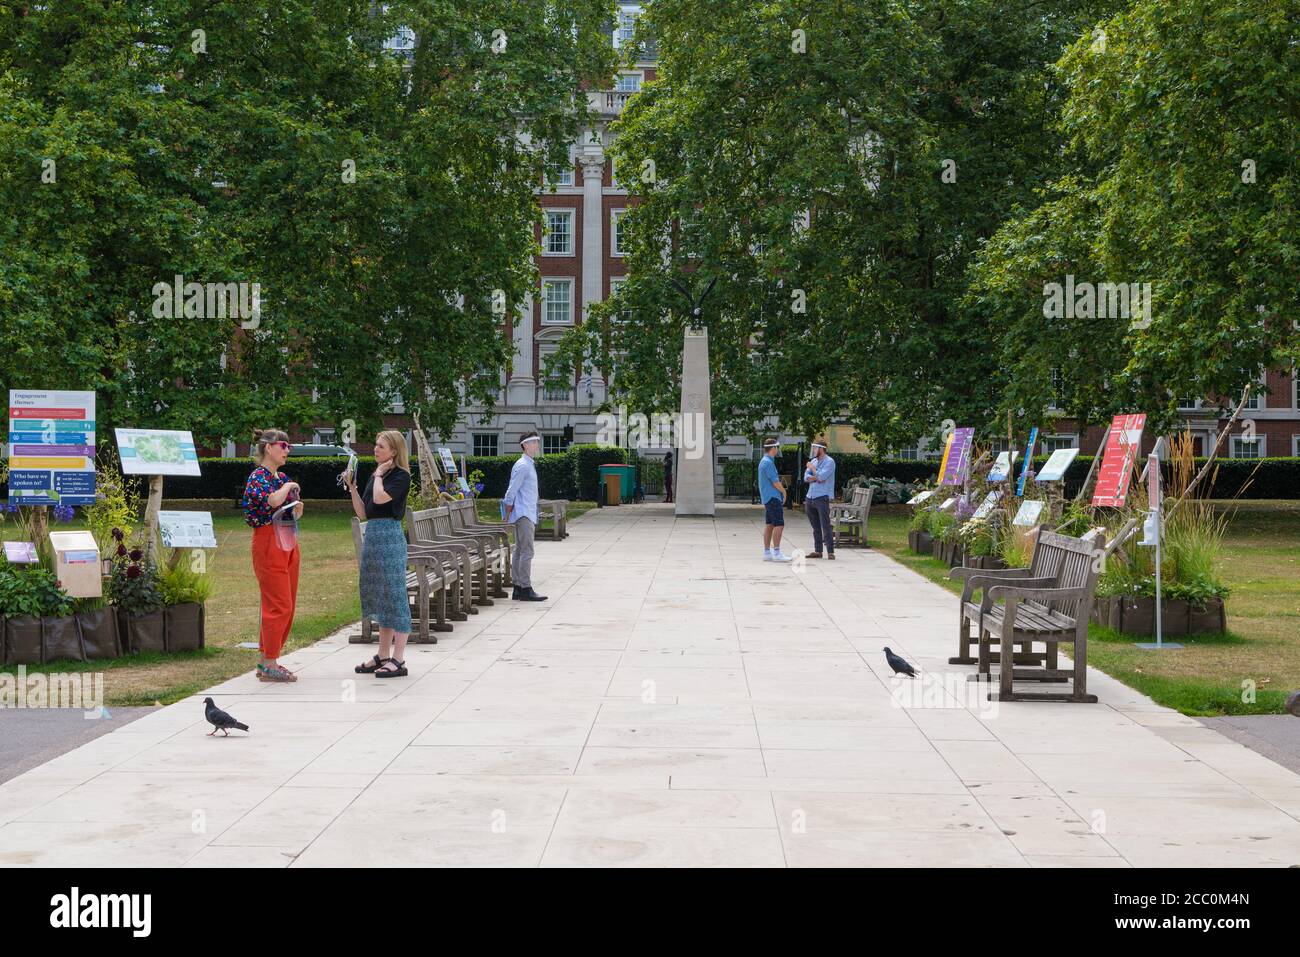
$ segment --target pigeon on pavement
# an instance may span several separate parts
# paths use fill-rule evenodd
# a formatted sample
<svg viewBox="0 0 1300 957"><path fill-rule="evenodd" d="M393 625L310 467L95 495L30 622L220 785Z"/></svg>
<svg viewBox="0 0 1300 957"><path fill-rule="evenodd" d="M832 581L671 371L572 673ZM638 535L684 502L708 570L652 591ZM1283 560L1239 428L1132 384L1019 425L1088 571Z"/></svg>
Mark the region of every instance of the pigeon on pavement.
<svg viewBox="0 0 1300 957"><path fill-rule="evenodd" d="M888 663L893 670L895 674L904 674L910 677L916 677L916 673L912 665L902 658L896 655L888 647L884 647L884 651Z"/></svg>
<svg viewBox="0 0 1300 957"><path fill-rule="evenodd" d="M225 736L228 736L228 730L232 728L247 732L250 727L238 721L232 716L216 707L212 698L208 697L204 699L205 707L205 717L208 722L213 725L214 729L208 736L215 735L217 730L221 730Z"/></svg>

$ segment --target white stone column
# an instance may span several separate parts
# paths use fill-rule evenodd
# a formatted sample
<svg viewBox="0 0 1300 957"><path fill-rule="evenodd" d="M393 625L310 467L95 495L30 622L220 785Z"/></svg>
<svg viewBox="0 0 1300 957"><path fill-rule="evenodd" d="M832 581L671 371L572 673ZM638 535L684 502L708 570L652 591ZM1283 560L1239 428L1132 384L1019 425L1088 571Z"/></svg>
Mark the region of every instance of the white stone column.
<svg viewBox="0 0 1300 957"><path fill-rule="evenodd" d="M536 400L536 381L533 365L533 301L533 296L529 295L525 299L521 310L522 314L518 323L513 330L512 337L515 350L511 376L507 388L507 402L513 406L534 404Z"/></svg>
<svg viewBox="0 0 1300 957"><path fill-rule="evenodd" d="M581 265L581 316L584 323L587 319L590 306L604 299L604 241L606 226L604 220L603 187L602 181L605 162L602 149L598 146L587 145L580 156L583 179L583 211ZM598 377L592 377L593 402L603 400L603 384ZM585 407L587 402L584 391L579 397L581 405ZM577 388L583 391L581 369Z"/></svg>
<svg viewBox="0 0 1300 957"><path fill-rule="evenodd" d="M711 396L707 329L688 328L684 332L681 389L681 425L674 456L676 493L675 516L715 516L715 495L714 452L712 442Z"/></svg>
<svg viewBox="0 0 1300 957"><path fill-rule="evenodd" d="M581 155L583 179L583 213L581 262L582 272L581 294L582 298L581 315L584 321L590 304L603 300L603 241L605 233L602 187L604 158L598 147Z"/></svg>

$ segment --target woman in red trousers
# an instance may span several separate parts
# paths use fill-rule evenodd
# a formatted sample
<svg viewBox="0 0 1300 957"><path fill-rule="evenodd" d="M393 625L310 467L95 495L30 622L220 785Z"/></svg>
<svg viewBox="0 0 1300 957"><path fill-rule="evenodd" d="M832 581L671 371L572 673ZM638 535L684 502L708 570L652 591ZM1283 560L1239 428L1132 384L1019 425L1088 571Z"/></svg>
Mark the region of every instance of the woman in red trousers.
<svg viewBox="0 0 1300 957"><path fill-rule="evenodd" d="M295 520L301 516L303 508L298 484L279 471L289 455L290 447L287 434L279 429L255 430L253 455L258 464L247 480L242 504L247 524L253 528L252 547L253 568L261 591L261 617L259 641L262 657L256 672L260 681L295 682L296 677L277 662L289 634L295 613L300 560L300 554L295 535L279 535L272 521L273 515L288 502L298 502L292 516Z"/></svg>

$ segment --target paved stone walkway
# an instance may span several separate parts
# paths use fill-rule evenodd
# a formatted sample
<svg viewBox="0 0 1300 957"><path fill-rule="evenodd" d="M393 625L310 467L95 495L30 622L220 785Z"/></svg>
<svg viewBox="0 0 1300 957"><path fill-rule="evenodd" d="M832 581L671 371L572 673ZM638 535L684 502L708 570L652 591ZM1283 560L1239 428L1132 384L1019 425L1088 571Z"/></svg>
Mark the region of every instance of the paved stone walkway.
<svg viewBox="0 0 1300 957"><path fill-rule="evenodd" d="M701 865L1276 866L1300 864L1300 776L1094 672L1089 681L1101 704L989 704L981 695L959 702L967 687L945 663L955 644L955 597L879 554L855 551L798 569L761 562L759 508L722 505L718 520L673 520L670 507L651 505L596 511L573 523L568 541L539 543L534 582L552 600L541 604L496 603L434 646L411 647L411 679L383 681L351 674L368 647L347 645L343 632L291 656L302 678L292 686L265 686L244 675L211 690L221 706L252 726L249 736L206 738L199 696L145 716L0 786L0 863L10 865ZM928 677L908 688L891 681L881 649L886 644L916 663ZM788 542L807 548L808 527L794 516Z"/></svg>

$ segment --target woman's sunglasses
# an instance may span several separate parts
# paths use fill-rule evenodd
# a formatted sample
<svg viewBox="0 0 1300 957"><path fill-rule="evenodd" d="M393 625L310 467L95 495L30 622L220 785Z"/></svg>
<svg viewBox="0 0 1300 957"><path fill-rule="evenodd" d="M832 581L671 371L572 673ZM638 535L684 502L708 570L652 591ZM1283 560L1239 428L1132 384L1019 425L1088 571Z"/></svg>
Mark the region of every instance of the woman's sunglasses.
<svg viewBox="0 0 1300 957"><path fill-rule="evenodd" d="M273 447L277 447L283 449L287 451L291 449L290 443L285 441L279 441L273 442L268 444Z"/></svg>

